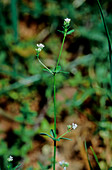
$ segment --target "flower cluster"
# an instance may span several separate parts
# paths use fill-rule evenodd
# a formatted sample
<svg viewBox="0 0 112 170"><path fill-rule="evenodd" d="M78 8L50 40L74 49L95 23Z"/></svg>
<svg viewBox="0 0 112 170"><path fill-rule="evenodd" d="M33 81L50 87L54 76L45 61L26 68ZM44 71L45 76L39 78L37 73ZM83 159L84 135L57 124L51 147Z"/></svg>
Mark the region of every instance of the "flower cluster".
<svg viewBox="0 0 112 170"><path fill-rule="evenodd" d="M64 20L64 26L67 27L71 24L70 23L71 19L67 18L65 19Z"/></svg>
<svg viewBox="0 0 112 170"><path fill-rule="evenodd" d="M35 49L37 52L38 53L42 52L41 51L45 46L41 43L36 45L38 46L37 47L39 48Z"/></svg>
<svg viewBox="0 0 112 170"><path fill-rule="evenodd" d="M13 161L13 157L11 156L9 156L8 160L7 158L8 162L12 162Z"/></svg>
<svg viewBox="0 0 112 170"><path fill-rule="evenodd" d="M76 129L78 125L73 123L72 124L72 129L75 130Z"/></svg>
<svg viewBox="0 0 112 170"><path fill-rule="evenodd" d="M76 129L78 125L74 123L71 124L73 125L67 125L67 130L71 131L69 130L75 130Z"/></svg>
<svg viewBox="0 0 112 170"><path fill-rule="evenodd" d="M65 160L61 161L60 160L59 165L65 169L63 170L66 170L66 167L70 166L69 165L69 163L64 161Z"/></svg>

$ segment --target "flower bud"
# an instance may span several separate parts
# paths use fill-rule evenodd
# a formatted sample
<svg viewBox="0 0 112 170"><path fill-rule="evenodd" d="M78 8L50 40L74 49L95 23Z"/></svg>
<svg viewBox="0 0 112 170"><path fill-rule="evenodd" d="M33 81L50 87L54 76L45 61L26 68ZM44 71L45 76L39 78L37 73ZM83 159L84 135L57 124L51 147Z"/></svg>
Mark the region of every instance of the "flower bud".
<svg viewBox="0 0 112 170"><path fill-rule="evenodd" d="M71 125L67 125L67 130L70 130L72 126Z"/></svg>

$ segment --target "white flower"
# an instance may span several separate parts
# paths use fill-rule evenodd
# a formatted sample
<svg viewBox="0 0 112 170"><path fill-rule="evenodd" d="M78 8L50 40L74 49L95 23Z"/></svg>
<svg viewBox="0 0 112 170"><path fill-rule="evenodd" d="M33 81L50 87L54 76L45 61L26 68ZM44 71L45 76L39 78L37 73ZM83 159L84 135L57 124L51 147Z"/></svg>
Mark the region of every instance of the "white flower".
<svg viewBox="0 0 112 170"><path fill-rule="evenodd" d="M60 166L64 168L64 170L66 170L66 167L70 166L69 165L69 163L64 161L60 161L59 164Z"/></svg>
<svg viewBox="0 0 112 170"><path fill-rule="evenodd" d="M65 163L64 160L59 162L60 166L61 166Z"/></svg>
<svg viewBox="0 0 112 170"><path fill-rule="evenodd" d="M72 129L75 130L76 129L78 125L73 123L72 124Z"/></svg>
<svg viewBox="0 0 112 170"><path fill-rule="evenodd" d="M67 18L63 20L66 22L64 23L69 24L71 20L72 19Z"/></svg>
<svg viewBox="0 0 112 170"><path fill-rule="evenodd" d="M41 48L35 49L38 53L39 52L41 51Z"/></svg>
<svg viewBox="0 0 112 170"><path fill-rule="evenodd" d="M41 49L43 49L45 46L41 43L36 45L38 46L37 47Z"/></svg>
<svg viewBox="0 0 112 170"><path fill-rule="evenodd" d="M13 157L11 156L7 159L8 161L9 162L13 161Z"/></svg>
<svg viewBox="0 0 112 170"><path fill-rule="evenodd" d="M35 49L37 51L38 55L45 46L41 43L36 45L38 46L37 47L39 48Z"/></svg>

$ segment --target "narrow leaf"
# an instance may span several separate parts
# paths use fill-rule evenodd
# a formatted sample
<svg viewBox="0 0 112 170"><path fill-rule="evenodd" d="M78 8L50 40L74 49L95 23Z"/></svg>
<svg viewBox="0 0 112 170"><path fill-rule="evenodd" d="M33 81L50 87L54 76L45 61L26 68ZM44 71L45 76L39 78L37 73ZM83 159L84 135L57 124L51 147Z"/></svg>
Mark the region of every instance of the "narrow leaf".
<svg viewBox="0 0 112 170"><path fill-rule="evenodd" d="M49 137L54 140L51 136L46 133L40 133L40 135L44 135Z"/></svg>
<svg viewBox="0 0 112 170"><path fill-rule="evenodd" d="M61 69L61 66L57 66L56 69L56 73L59 73Z"/></svg>
<svg viewBox="0 0 112 170"><path fill-rule="evenodd" d="M91 165L91 163L89 159L87 148L86 141L85 142L85 148L87 155L88 162L89 164L90 170L94 170L93 169Z"/></svg>
<svg viewBox="0 0 112 170"><path fill-rule="evenodd" d="M92 147L90 145L90 148L93 154L98 165L99 170L101 170L100 167L98 159Z"/></svg>
<svg viewBox="0 0 112 170"><path fill-rule="evenodd" d="M64 33L64 31L58 30L57 31L62 33L63 35Z"/></svg>
<svg viewBox="0 0 112 170"><path fill-rule="evenodd" d="M67 35L68 35L74 32L76 30L73 29L69 31L68 30Z"/></svg>
<svg viewBox="0 0 112 170"><path fill-rule="evenodd" d="M52 130L51 128L50 133L53 137L54 138L55 138L55 134L53 128Z"/></svg>
<svg viewBox="0 0 112 170"><path fill-rule="evenodd" d="M54 140L59 141L60 141L60 138L58 138Z"/></svg>
<svg viewBox="0 0 112 170"><path fill-rule="evenodd" d="M110 65L111 79L111 93L112 91L112 61L111 54L112 52L111 41L108 29L104 16L102 8L100 3L99 0L97 0L97 2L100 12L101 16L104 26L107 38L108 42L109 53Z"/></svg>
<svg viewBox="0 0 112 170"><path fill-rule="evenodd" d="M43 70L47 72L52 73L50 71L44 68ZM51 69L51 71L52 71L52 70Z"/></svg>
<svg viewBox="0 0 112 170"><path fill-rule="evenodd" d="M61 73L66 74L71 74L69 72L61 71L60 70Z"/></svg>
<svg viewBox="0 0 112 170"><path fill-rule="evenodd" d="M61 139L73 141L71 139L62 137L58 139Z"/></svg>
<svg viewBox="0 0 112 170"><path fill-rule="evenodd" d="M22 164L18 164L17 166L12 169L15 170L19 168L22 168L23 165Z"/></svg>

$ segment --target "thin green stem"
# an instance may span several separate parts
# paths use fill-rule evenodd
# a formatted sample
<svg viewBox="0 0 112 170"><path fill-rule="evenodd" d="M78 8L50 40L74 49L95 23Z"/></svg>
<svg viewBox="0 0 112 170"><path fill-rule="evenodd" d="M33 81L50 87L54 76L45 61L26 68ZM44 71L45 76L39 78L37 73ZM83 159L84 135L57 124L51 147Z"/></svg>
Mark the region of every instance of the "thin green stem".
<svg viewBox="0 0 112 170"><path fill-rule="evenodd" d="M56 139L56 82L55 77L56 79L56 74L54 74L54 127L55 137ZM55 170L56 154L56 141L54 141L54 157L53 166L53 170Z"/></svg>
<svg viewBox="0 0 112 170"><path fill-rule="evenodd" d="M57 138L60 138L64 136L65 135L70 132L70 130L66 132L59 137Z"/></svg>
<svg viewBox="0 0 112 170"><path fill-rule="evenodd" d="M63 39L60 51L57 63L56 68L59 64L60 58L61 56L64 43L67 32L68 29L66 28L65 30Z"/></svg>
<svg viewBox="0 0 112 170"><path fill-rule="evenodd" d="M39 63L45 68L52 74L54 73L43 63L42 62L38 57L38 59Z"/></svg>
<svg viewBox="0 0 112 170"><path fill-rule="evenodd" d="M56 141L54 139L54 155L53 166L53 170L55 170L56 158Z"/></svg>
<svg viewBox="0 0 112 170"><path fill-rule="evenodd" d="M54 72L54 125L55 139L56 137L56 75ZM67 27L65 30L63 39L60 51L57 63L56 68L59 64L60 58L61 56L64 43L67 32ZM54 139L54 155L53 166L53 170L55 170L56 156L56 142Z"/></svg>

